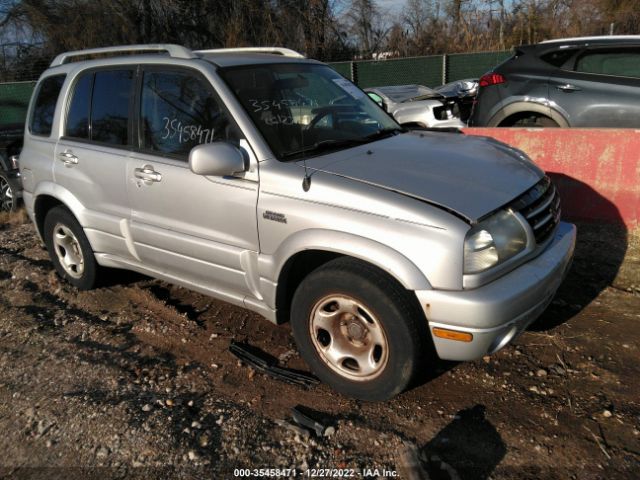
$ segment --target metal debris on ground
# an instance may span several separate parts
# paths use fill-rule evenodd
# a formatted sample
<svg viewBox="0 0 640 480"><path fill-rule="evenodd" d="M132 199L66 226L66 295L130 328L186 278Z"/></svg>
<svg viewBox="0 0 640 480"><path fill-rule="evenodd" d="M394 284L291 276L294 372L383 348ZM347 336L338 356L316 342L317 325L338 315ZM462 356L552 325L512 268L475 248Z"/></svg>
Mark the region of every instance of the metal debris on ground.
<svg viewBox="0 0 640 480"><path fill-rule="evenodd" d="M311 412L306 407L299 405L291 408L292 420L300 426L313 432L320 437L331 436L335 431L335 427L320 422L316 415L312 416Z"/></svg>
<svg viewBox="0 0 640 480"><path fill-rule="evenodd" d="M273 357L261 350L245 343L240 343L232 341L228 350L249 367L266 374L276 379L307 388L317 385L319 381L316 377L310 374L279 366L277 359Z"/></svg>

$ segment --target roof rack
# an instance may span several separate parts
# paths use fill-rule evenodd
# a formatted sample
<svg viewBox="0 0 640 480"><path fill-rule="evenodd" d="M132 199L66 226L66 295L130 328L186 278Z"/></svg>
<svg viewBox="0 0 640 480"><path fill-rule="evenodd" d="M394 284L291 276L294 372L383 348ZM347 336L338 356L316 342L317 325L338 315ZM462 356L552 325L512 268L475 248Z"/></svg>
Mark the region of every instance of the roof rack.
<svg viewBox="0 0 640 480"><path fill-rule="evenodd" d="M222 53L253 53L274 54L288 57L305 58L302 54L291 49L280 47L242 47L238 48L229 48L215 49L197 50L192 53L199 54Z"/></svg>
<svg viewBox="0 0 640 480"><path fill-rule="evenodd" d="M132 45L98 48L74 51L62 53L55 57L50 66L53 67L65 64L71 59L75 57L99 54L132 52L167 52L170 56L175 58L190 59L197 58L192 51L182 46L173 44L141 44L139 45Z"/></svg>
<svg viewBox="0 0 640 480"><path fill-rule="evenodd" d="M545 44L550 43L554 43L576 41L604 40L640 40L640 35L602 35L600 36L594 36L576 37L556 39L546 40L539 43Z"/></svg>

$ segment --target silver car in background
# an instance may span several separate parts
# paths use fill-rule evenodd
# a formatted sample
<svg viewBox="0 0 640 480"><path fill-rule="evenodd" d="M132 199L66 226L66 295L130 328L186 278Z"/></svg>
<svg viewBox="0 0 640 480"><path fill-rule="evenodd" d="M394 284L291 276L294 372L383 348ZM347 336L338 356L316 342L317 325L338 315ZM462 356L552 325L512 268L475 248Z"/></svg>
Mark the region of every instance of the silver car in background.
<svg viewBox="0 0 640 480"><path fill-rule="evenodd" d="M462 128L466 125L460 120L457 102L449 100L442 94L422 85L400 85L398 86L386 86L363 89L370 97L399 123L404 126L413 126L427 128Z"/></svg>
<svg viewBox="0 0 640 480"><path fill-rule="evenodd" d="M430 351L447 360L473 360L501 349L523 331L548 306L570 265L575 243L575 226L560 221L560 199L549 179L523 152L488 138L404 129L357 87L326 65L285 49L256 49L193 51L177 45L139 45L60 54L40 78L30 104L20 162L26 210L46 246L57 274L79 289L95 288L105 267L137 271L255 311L275 323L290 321L299 352L317 376L343 394L369 400L385 400L404 390L418 373L430 368ZM97 53L100 59L74 61Z"/></svg>

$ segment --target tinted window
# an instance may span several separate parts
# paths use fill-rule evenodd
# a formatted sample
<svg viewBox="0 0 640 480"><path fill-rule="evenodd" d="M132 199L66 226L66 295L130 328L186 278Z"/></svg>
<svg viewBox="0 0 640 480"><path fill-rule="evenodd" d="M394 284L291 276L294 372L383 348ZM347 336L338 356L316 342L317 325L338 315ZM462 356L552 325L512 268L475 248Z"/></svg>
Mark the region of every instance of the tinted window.
<svg viewBox="0 0 640 480"><path fill-rule="evenodd" d="M57 100L66 75L56 75L43 80L40 85L34 107L30 124L30 130L33 134L47 136L51 134L53 119Z"/></svg>
<svg viewBox="0 0 640 480"><path fill-rule="evenodd" d="M199 144L222 140L229 140L237 142L240 137L237 129L213 92L212 87L203 79L187 72L159 72L151 71L144 74L141 100L140 127L142 148L172 155L186 156L193 147Z"/></svg>
<svg viewBox="0 0 640 480"><path fill-rule="evenodd" d="M561 67L576 53L577 49L563 49L544 54L540 58L544 61L556 67Z"/></svg>
<svg viewBox="0 0 640 480"><path fill-rule="evenodd" d="M128 145L128 129L129 107L133 74L132 70L117 70L115 71L99 71L95 73L91 111L91 140L117 145Z"/></svg>
<svg viewBox="0 0 640 480"><path fill-rule="evenodd" d="M66 125L66 136L84 139L89 139L89 133L90 98L93 79L93 72L82 76L76 84L74 88L72 99L68 113Z"/></svg>
<svg viewBox="0 0 640 480"><path fill-rule="evenodd" d="M588 52L581 56L576 63L576 71L589 73L618 76L632 77L636 77L640 78L640 49L620 49L604 51L600 50Z"/></svg>

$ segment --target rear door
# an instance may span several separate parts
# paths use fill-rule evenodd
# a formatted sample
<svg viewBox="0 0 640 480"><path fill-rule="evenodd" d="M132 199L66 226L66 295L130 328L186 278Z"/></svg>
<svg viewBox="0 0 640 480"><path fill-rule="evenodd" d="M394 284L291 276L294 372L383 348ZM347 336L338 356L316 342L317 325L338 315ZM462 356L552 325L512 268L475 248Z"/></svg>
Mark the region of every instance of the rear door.
<svg viewBox="0 0 640 480"><path fill-rule="evenodd" d="M208 80L195 69L143 66L138 87L137 121L138 129L138 148L129 161L127 169L128 194L132 207L131 230L137 255L146 266L165 274L241 299L248 293L254 293L244 273L248 264L257 259L258 243L256 212L258 189L257 179L238 177L217 177L196 175L188 167L188 156L192 147L206 142L227 141L239 146L244 138Z"/></svg>
<svg viewBox="0 0 640 480"><path fill-rule="evenodd" d="M552 100L565 110L571 127L582 127L640 128L640 47L597 48L593 47L582 51L568 68L563 69L562 76L550 78L550 95Z"/></svg>
<svg viewBox="0 0 640 480"><path fill-rule="evenodd" d="M83 71L72 82L68 107L64 122L64 132L56 147L54 166L54 176L56 183L68 190L78 199L84 209L85 229L96 253L110 253L126 258L133 258L126 244L126 223L130 217L126 188L126 169L128 156L131 150L132 133L130 115L133 104L133 89L135 72L133 66Z"/></svg>

